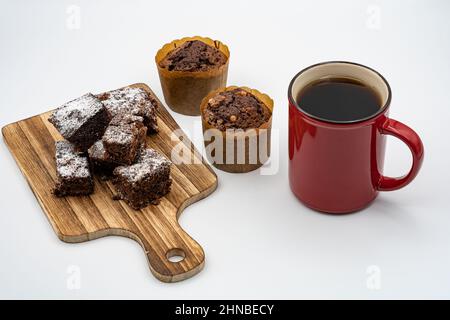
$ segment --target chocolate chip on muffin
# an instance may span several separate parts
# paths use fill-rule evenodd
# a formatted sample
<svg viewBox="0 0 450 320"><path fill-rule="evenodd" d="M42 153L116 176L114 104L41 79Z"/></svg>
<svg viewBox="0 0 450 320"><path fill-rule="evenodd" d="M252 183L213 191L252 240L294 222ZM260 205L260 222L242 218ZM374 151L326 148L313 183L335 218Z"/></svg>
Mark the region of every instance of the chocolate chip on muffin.
<svg viewBox="0 0 450 320"><path fill-rule="evenodd" d="M204 119L212 126L222 131L229 129L242 129L257 128L266 122L267 122L271 115L270 111L264 103L251 93L239 88L221 92L208 100L207 107L204 109L203 114Z"/></svg>

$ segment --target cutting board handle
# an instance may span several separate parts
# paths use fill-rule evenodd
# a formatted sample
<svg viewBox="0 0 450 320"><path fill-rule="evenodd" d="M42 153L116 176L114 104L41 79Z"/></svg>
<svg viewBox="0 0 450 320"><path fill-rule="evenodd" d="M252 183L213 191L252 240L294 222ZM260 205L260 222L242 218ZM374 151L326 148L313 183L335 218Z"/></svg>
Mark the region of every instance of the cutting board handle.
<svg viewBox="0 0 450 320"><path fill-rule="evenodd" d="M168 233L166 228L164 234L159 234L152 237L145 237L133 235L132 237L139 242L144 249L147 256L148 263L151 270L155 277L164 282L177 282L189 278L198 273L203 269L205 261L205 256L202 247L179 226L178 222L174 222L173 229Z"/></svg>

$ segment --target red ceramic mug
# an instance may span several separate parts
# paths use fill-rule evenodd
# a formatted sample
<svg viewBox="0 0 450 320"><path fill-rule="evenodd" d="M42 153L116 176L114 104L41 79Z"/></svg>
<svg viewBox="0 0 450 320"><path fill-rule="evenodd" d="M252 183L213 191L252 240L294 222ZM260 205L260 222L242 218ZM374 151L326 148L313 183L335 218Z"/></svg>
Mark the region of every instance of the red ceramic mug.
<svg viewBox="0 0 450 320"><path fill-rule="evenodd" d="M292 80L289 87L289 176L291 191L305 204L315 210L331 213L346 213L356 211L365 207L375 199L379 191L390 191L404 187L414 179L421 166L424 154L423 145L418 135L410 128L404 124L388 117L389 108L391 100L391 90L387 81L375 70L355 63L337 61L316 64L301 71ZM378 112L369 117L349 122L332 122L307 113L300 108L301 102L296 101L299 92L309 84L325 78L348 78L357 80L376 91L381 98L382 105ZM409 148L412 154L413 163L409 173L399 178L387 177L382 174L384 160L386 135L392 135L403 141Z"/></svg>

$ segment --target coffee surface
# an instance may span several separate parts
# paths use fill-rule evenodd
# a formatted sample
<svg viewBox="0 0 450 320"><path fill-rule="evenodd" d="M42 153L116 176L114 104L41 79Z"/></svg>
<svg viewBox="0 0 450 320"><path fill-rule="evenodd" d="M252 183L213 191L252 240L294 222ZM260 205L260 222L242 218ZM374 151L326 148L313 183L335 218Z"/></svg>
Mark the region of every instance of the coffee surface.
<svg viewBox="0 0 450 320"><path fill-rule="evenodd" d="M300 108L311 115L327 121L345 122L356 121L367 118L375 114L380 110L381 104L379 96L373 90L362 83L353 79L339 78L330 78L332 79L320 80L306 87L296 96L296 101Z"/></svg>

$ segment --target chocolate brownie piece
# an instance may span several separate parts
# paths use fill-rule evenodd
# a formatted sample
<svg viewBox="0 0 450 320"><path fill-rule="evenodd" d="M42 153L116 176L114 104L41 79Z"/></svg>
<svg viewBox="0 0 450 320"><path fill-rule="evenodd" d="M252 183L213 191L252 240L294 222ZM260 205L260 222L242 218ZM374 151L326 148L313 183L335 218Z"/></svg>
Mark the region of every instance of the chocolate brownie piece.
<svg viewBox="0 0 450 320"><path fill-rule="evenodd" d="M95 173L99 174L102 180L108 180L112 175L113 170L119 165L113 161L109 153L105 149L102 140L98 140L93 146L92 145L88 151L89 158L93 169Z"/></svg>
<svg viewBox="0 0 450 320"><path fill-rule="evenodd" d="M208 123L214 127L222 131L229 129L242 129L257 128L269 120L271 113L267 106L251 93L238 88L228 91L224 91L219 93L208 101L207 107L204 109L203 116Z"/></svg>
<svg viewBox="0 0 450 320"><path fill-rule="evenodd" d="M116 168L113 172L114 176L112 181L116 189L117 193L116 199L120 199L125 201L133 208L137 210L143 208L151 203L156 204L158 199L169 192L172 181L170 177L170 168L171 162L161 155L156 151L152 149L143 149L136 163L130 166L121 166Z"/></svg>
<svg viewBox="0 0 450 320"><path fill-rule="evenodd" d="M113 162L128 165L132 164L135 160L141 147L145 142L147 127L144 126L142 117L126 114L122 115L119 115L113 118L106 130L102 140L104 147Z"/></svg>
<svg viewBox="0 0 450 320"><path fill-rule="evenodd" d="M106 108L111 118L121 114L129 114L143 117L145 126L148 128L147 133L158 133L157 118L156 114L158 106L156 99L151 95L141 88L127 87L119 89L110 91L97 96L102 102Z"/></svg>
<svg viewBox="0 0 450 320"><path fill-rule="evenodd" d="M57 141L55 145L56 149L56 164L57 180L53 192L57 197L87 195L92 193L94 189L94 185L90 170L88 159L80 153L77 152L75 146L66 141Z"/></svg>
<svg viewBox="0 0 450 320"><path fill-rule="evenodd" d="M168 69L170 71L189 71L193 72L198 71L206 71L220 66L225 64L228 58L218 49L198 40L184 42L184 44L168 53L166 57L159 63L160 67Z"/></svg>
<svg viewBox="0 0 450 320"><path fill-rule="evenodd" d="M55 127L65 139L73 143L79 150L84 152L98 140L102 137L110 120L106 109L103 105L100 100L93 95L89 93L67 103L55 110L48 120L52 123Z"/></svg>

